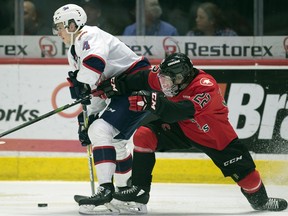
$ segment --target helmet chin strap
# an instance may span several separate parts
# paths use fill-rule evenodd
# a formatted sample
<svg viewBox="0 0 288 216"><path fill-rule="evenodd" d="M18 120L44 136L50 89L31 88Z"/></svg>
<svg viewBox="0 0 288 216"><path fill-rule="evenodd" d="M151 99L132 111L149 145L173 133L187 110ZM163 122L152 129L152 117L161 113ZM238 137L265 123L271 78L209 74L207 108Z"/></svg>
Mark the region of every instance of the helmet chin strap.
<svg viewBox="0 0 288 216"><path fill-rule="evenodd" d="M80 28L80 26L78 26L76 30L73 32L69 32L67 27L66 29L65 29L68 34L70 34L70 45L74 45L75 34L79 32Z"/></svg>

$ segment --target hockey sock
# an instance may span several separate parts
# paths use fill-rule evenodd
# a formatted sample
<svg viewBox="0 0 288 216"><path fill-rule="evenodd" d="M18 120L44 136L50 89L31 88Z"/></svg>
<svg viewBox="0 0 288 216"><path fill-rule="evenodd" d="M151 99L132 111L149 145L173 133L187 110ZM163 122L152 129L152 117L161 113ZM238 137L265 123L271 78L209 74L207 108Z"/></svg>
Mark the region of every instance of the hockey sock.
<svg viewBox="0 0 288 216"><path fill-rule="evenodd" d="M257 192L252 193L248 193L243 190L243 188L241 188L241 191L245 197L246 197L248 201L253 207L254 208L260 207L266 204L268 200L268 196L267 195L266 190L263 184L261 184L261 186Z"/></svg>
<svg viewBox="0 0 288 216"><path fill-rule="evenodd" d="M155 163L155 152L151 153L135 152L134 150L133 158L132 177L132 184L138 186L144 186L147 192L149 193L152 180L152 171L154 167Z"/></svg>
<svg viewBox="0 0 288 216"><path fill-rule="evenodd" d="M114 174L114 179L115 183L118 188L121 187L126 187L128 184L128 180L130 179L132 171L132 155L130 154L125 158L121 160L116 160L116 170Z"/></svg>
<svg viewBox="0 0 288 216"><path fill-rule="evenodd" d="M98 179L99 184L107 183L111 183L112 182L112 178L115 172L116 168L116 152L114 147L112 146L103 146L99 147L94 147L93 150L93 154L95 167Z"/></svg>
<svg viewBox="0 0 288 216"><path fill-rule="evenodd" d="M236 183L241 187L241 191L251 205L256 206L261 206L265 204L268 200L268 196L267 195L266 190L262 182L258 171L255 170L249 174L243 179Z"/></svg>

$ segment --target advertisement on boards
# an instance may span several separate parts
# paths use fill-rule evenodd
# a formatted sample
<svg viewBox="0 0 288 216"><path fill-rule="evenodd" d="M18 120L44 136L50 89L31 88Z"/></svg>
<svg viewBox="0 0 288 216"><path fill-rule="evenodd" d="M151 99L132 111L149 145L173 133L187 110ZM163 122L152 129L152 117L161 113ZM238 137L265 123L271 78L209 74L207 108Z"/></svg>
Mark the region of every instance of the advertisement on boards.
<svg viewBox="0 0 288 216"><path fill-rule="evenodd" d="M271 153L288 154L288 73L287 69L280 69L275 66L274 68L260 69L255 68L245 69L229 69L220 66L204 70L214 76L220 85L222 92L225 97L230 112L229 119L239 136L245 143L251 151L258 153ZM68 65L12 65L6 64L0 66L1 83L0 88L0 133L17 126L66 104L73 102L70 96L68 85L66 80L69 69ZM30 140L31 142L48 143L57 140L57 147L67 145L72 141L76 145L80 147L77 134L78 126L76 118L81 111L81 105L76 106L10 134L4 137L8 139L25 140Z"/></svg>
<svg viewBox="0 0 288 216"><path fill-rule="evenodd" d="M139 55L143 55L150 59L162 59L167 55L176 52L181 52L186 54L193 59L234 59L288 59L288 37L282 36L247 37L190 37L184 36L170 37L148 36L150 37L140 36L135 37L127 36L119 36L117 37ZM13 57L22 58L65 58L68 47L63 43L59 37L55 36L18 36L13 37L9 36L0 36L0 58L9 58Z"/></svg>
<svg viewBox="0 0 288 216"><path fill-rule="evenodd" d="M225 70L206 70L207 72L212 74L221 85L225 96L229 110L229 119L236 131L240 139L244 141L251 151L259 153L288 153L288 74L288 70L275 69L257 70L250 69L246 70Z"/></svg>

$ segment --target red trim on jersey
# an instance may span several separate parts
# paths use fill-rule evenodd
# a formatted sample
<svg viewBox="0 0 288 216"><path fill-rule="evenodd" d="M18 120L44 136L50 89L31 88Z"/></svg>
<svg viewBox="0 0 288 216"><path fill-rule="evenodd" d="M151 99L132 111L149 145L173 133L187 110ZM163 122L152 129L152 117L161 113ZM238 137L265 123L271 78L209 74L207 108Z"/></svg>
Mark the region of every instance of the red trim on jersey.
<svg viewBox="0 0 288 216"><path fill-rule="evenodd" d="M140 60L134 62L126 71L126 73L129 73L131 69L133 69L138 62L142 61L144 58L143 56ZM136 71L134 71L131 74L135 73ZM138 70L137 70L138 71Z"/></svg>

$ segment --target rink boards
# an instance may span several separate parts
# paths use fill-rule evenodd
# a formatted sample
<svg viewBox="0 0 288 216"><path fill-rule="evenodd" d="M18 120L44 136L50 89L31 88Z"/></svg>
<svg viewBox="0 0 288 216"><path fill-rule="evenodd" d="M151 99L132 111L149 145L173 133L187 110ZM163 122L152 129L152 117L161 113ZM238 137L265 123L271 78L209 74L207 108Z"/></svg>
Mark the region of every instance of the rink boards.
<svg viewBox="0 0 288 216"><path fill-rule="evenodd" d="M48 153L16 152L1 152L0 163L0 180L56 180L79 181L89 181L88 160L85 153L52 153ZM157 161L153 173L153 182L174 183L214 183L219 184L234 183L230 178L224 178L220 171L206 155L198 153L156 153ZM288 185L288 161L286 155L261 155L255 154L253 156L255 160L257 168L260 171L263 181L269 184Z"/></svg>
<svg viewBox="0 0 288 216"><path fill-rule="evenodd" d="M227 100L230 111L230 118L240 138L246 141L252 151L260 153L253 156L263 179L267 183L288 185L288 126L287 59L284 65L278 64L271 66L261 65L251 60L252 65L248 66L239 62L229 66L203 66L195 60L194 64L214 74L220 84L221 91ZM82 111L80 106L57 114L35 124L4 137L4 141L8 140L7 145L0 145L0 180L85 180L89 181L89 176L87 158L84 148L80 146L77 135L78 125L75 117ZM68 85L66 79L69 69L63 61L44 64L39 60L39 64L29 63L20 64L10 61L0 65L0 75L4 81L0 87L0 133L41 115L73 101L69 98ZM206 183L232 183L231 179L225 178L217 167L204 155L196 153L173 153L165 154L159 153L153 175L153 182ZM13 140L18 143L9 143Z"/></svg>

